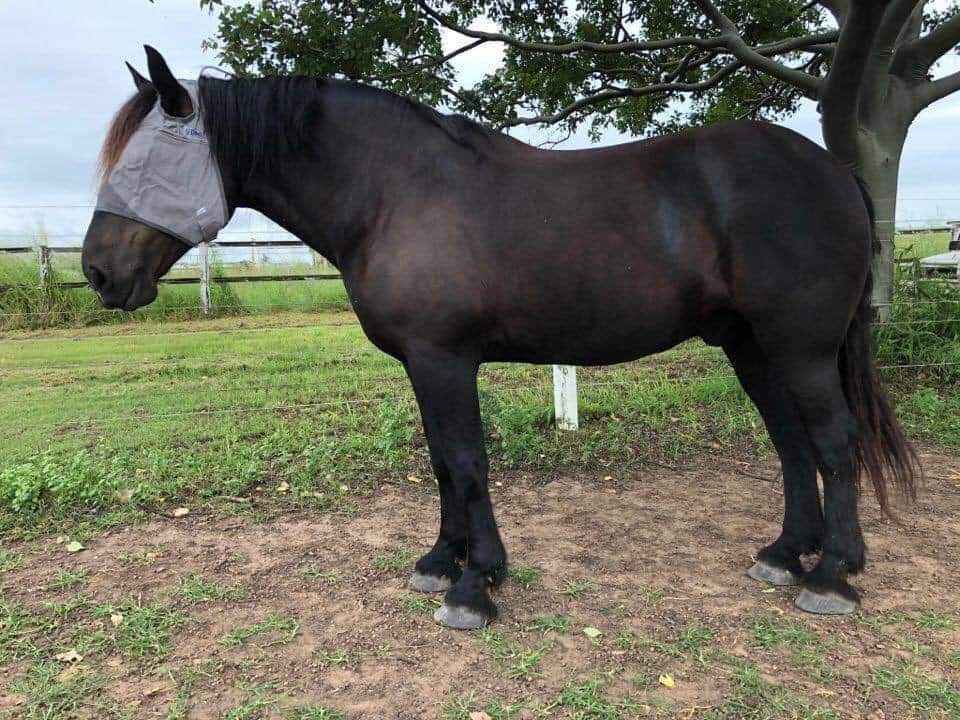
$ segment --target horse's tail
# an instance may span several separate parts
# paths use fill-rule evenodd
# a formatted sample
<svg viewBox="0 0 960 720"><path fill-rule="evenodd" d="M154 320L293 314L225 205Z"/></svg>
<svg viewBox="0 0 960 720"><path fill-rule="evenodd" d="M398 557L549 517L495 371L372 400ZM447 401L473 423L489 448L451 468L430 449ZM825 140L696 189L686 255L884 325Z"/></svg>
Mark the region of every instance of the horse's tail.
<svg viewBox="0 0 960 720"><path fill-rule="evenodd" d="M870 479L882 511L888 517L895 517L889 508L888 487L890 481L903 496L915 501L918 486L922 473L917 455L906 438L880 382L874 360L874 351L871 327L873 312L871 305L872 283L872 272L868 270L864 288L856 311L848 329L839 357L839 367L847 402L858 423L858 438L855 451L856 478L859 485L864 475ZM868 189L858 177L858 184L868 211L872 229L874 226L874 208ZM878 246L875 238L871 246L876 253Z"/></svg>

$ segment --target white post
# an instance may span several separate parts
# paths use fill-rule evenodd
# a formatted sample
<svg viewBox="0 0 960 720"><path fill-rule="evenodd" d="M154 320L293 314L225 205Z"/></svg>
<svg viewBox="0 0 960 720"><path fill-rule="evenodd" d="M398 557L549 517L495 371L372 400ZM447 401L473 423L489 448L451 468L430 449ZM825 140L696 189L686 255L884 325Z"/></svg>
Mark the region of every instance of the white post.
<svg viewBox="0 0 960 720"><path fill-rule="evenodd" d="M567 366L553 365L553 372L555 415L558 429L575 430L579 428L576 370L575 366Z"/></svg>
<svg viewBox="0 0 960 720"><path fill-rule="evenodd" d="M37 246L39 269L39 284L41 289L46 289L49 283L50 275L50 250L47 239L46 233L41 233L38 238L37 242Z"/></svg>
<svg viewBox="0 0 960 720"><path fill-rule="evenodd" d="M209 314L211 302L210 299L210 278L209 255L209 247L207 243L201 243L198 248L200 267L200 298L201 312L205 315Z"/></svg>

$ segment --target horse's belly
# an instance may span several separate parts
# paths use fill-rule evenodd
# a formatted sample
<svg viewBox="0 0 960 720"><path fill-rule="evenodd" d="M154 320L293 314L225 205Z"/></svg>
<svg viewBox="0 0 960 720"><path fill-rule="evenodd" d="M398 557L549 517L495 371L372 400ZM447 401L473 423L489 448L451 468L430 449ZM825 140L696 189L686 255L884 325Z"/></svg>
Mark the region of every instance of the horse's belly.
<svg viewBox="0 0 960 720"><path fill-rule="evenodd" d="M568 328L556 327L553 322L549 328L519 327L491 340L487 345L483 358L488 361L523 362L542 364L605 365L625 362L664 351L696 334L696 330L685 322L667 321L660 323L645 322L624 324L607 322L595 323L591 329L572 322Z"/></svg>

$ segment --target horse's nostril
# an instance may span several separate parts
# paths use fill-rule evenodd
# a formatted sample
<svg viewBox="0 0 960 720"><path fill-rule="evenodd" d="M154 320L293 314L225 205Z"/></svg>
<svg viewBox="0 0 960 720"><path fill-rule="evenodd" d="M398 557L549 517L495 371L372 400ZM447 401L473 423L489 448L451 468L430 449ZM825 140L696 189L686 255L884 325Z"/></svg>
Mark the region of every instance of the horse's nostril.
<svg viewBox="0 0 960 720"><path fill-rule="evenodd" d="M103 286L105 279L105 274L95 266L91 264L88 264L85 269L86 276L90 283L96 290Z"/></svg>

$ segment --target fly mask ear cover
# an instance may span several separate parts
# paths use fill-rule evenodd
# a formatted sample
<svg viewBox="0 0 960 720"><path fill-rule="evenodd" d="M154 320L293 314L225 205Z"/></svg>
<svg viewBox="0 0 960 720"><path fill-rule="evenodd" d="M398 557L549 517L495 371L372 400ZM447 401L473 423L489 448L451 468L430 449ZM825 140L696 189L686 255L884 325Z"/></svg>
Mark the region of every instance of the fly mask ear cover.
<svg viewBox="0 0 960 720"><path fill-rule="evenodd" d="M191 246L213 240L230 219L219 169L206 138L199 108L197 81L180 81L188 93L193 105L193 113L185 118L172 117L165 113L157 102L130 138L118 161L101 188L97 200L96 209L131 219L165 232Z"/></svg>

